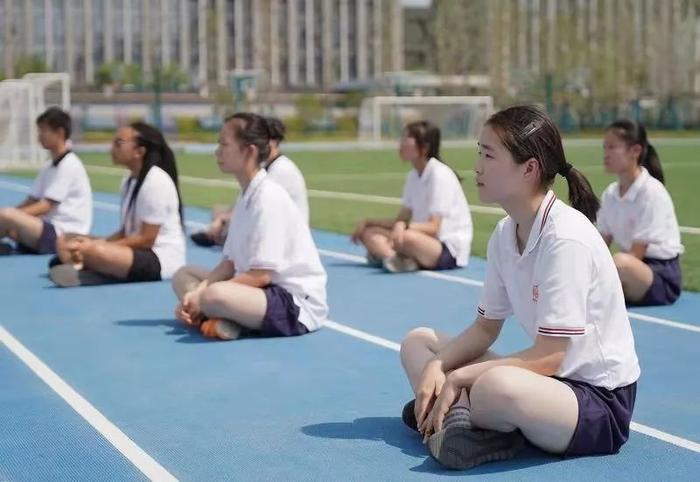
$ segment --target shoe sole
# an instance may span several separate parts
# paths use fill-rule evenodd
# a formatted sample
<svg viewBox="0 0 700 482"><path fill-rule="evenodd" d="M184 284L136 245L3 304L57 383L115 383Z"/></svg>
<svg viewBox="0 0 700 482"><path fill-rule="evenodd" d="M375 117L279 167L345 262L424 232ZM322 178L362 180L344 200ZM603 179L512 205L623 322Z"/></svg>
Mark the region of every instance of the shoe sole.
<svg viewBox="0 0 700 482"><path fill-rule="evenodd" d="M469 429L463 426L450 426L429 438L428 445L431 456L444 466L454 470L465 470L481 464L513 458L522 448L524 444L524 438L517 430L507 433L488 430Z"/></svg>
<svg viewBox="0 0 700 482"><path fill-rule="evenodd" d="M115 279L104 276L89 270L76 270L74 266L70 264L62 264L52 267L49 271L49 277L57 286L62 287L90 286L114 283Z"/></svg>

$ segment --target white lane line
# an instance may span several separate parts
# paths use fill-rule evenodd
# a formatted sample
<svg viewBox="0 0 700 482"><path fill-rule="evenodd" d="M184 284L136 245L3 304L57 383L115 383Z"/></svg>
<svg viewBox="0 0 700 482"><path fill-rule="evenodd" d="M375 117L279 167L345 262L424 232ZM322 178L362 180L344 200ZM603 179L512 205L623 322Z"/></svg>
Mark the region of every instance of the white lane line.
<svg viewBox="0 0 700 482"><path fill-rule="evenodd" d="M84 398L70 386L4 328L0 325L0 341L16 356L67 403L101 435L149 479L161 481L176 481L177 479L142 449Z"/></svg>
<svg viewBox="0 0 700 482"><path fill-rule="evenodd" d="M632 319L636 320L688 331L700 333L700 326L683 323L658 317L650 316L628 311L628 316ZM438 272L424 271L420 271L418 274L425 277L457 283L470 286L483 287L483 281L451 275ZM366 262L365 258L360 256L323 249L319 249L319 253L327 257L362 263ZM6 187L10 189L23 192L29 190L27 186L0 181L0 187ZM95 201L94 206L101 209L112 211L118 211L118 206L110 203ZM191 221L186 221L185 224L191 227L200 229L207 226L203 223Z"/></svg>
<svg viewBox="0 0 700 482"><path fill-rule="evenodd" d="M662 431L649 426L632 421L630 425L631 430L635 431L667 443L698 453L700 453L700 444L696 442ZM400 349L400 344L384 338L359 330L355 329L334 321L327 321L323 326L333 330L359 339L398 352Z"/></svg>

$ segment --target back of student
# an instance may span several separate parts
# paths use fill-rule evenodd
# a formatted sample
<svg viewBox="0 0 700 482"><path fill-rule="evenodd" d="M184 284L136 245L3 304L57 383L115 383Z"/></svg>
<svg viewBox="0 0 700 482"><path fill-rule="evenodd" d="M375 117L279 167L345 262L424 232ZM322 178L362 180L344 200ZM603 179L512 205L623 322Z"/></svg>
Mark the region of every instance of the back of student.
<svg viewBox="0 0 700 482"><path fill-rule="evenodd" d="M309 208L306 185L303 175L295 163L285 155L281 154L269 162L267 166L268 177L284 188L290 196L295 205L298 207L303 219L309 222Z"/></svg>

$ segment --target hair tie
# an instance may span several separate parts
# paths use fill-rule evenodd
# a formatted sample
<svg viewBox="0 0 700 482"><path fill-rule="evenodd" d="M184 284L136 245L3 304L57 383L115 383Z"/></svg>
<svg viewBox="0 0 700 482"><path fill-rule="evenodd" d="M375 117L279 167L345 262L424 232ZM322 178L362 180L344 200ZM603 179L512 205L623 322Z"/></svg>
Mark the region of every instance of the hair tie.
<svg viewBox="0 0 700 482"><path fill-rule="evenodd" d="M573 167L570 163L568 163L568 162L564 164L564 166L559 172L563 177L567 177Z"/></svg>

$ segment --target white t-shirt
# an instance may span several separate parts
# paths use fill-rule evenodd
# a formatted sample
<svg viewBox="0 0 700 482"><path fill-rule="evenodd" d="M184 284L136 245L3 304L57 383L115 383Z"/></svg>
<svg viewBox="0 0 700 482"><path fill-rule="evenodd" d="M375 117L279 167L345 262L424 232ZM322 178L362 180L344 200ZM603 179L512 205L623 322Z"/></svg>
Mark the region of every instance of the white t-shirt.
<svg viewBox="0 0 700 482"><path fill-rule="evenodd" d="M92 193L89 179L83 164L75 153L69 151L54 166L55 161L48 162L41 170L35 180L29 195L37 199L48 199L57 203L49 212L42 216L43 220L52 224L59 235L65 233L88 234L90 230L92 221Z"/></svg>
<svg viewBox="0 0 700 482"><path fill-rule="evenodd" d="M237 273L242 273L255 269L269 270L273 273L271 283L280 286L289 292L300 309L299 321L311 331L318 330L327 318L328 310L326 299L326 273L322 265L308 225L284 188L270 180L265 170L260 170L236 202L235 211L223 250L224 258L233 261Z"/></svg>
<svg viewBox="0 0 700 482"><path fill-rule="evenodd" d="M179 204L175 184L167 173L159 167L153 165L148 172L132 206L127 212L130 196L136 184L136 178L126 177L122 183L121 220L126 236L131 236L140 232L142 223L161 226L152 249L158 258L161 265L161 279L168 279L181 267L185 264L185 240L178 208Z"/></svg>
<svg viewBox="0 0 700 482"><path fill-rule="evenodd" d="M445 244L459 266L467 266L473 233L471 215L467 201L459 181L452 169L435 158L430 158L422 174L420 174L414 169L409 172L404 188L402 200L403 206L411 210L412 214L411 222L423 223L428 221L432 215L439 215L442 219L438 235L438 239Z"/></svg>
<svg viewBox="0 0 700 482"><path fill-rule="evenodd" d="M297 166L285 155L280 155L269 163L266 168L269 178L273 180L283 187L288 193L302 214L302 218L309 222L309 209L306 185L303 175Z"/></svg>
<svg viewBox="0 0 700 482"><path fill-rule="evenodd" d="M615 182L609 185L604 192L601 199L601 206L597 216L597 226L602 235L611 235L622 251L629 252L634 242L648 243L645 257L665 260L674 258L684 252L679 227L671 197L662 183L650 175L646 169L642 167L642 172L628 189L624 196L620 197L619 183Z"/></svg>
<svg viewBox="0 0 700 482"><path fill-rule="evenodd" d="M480 315L489 319L505 319L513 313L533 342L537 335L569 337L570 343L557 376L578 380L610 390L631 384L638 379L640 372L633 336L617 271L610 252L595 227L584 215L557 199L553 192L549 190L539 209L523 254L519 254L516 241L516 224L509 216L500 221L490 239L487 252L487 273L478 309Z"/></svg>

